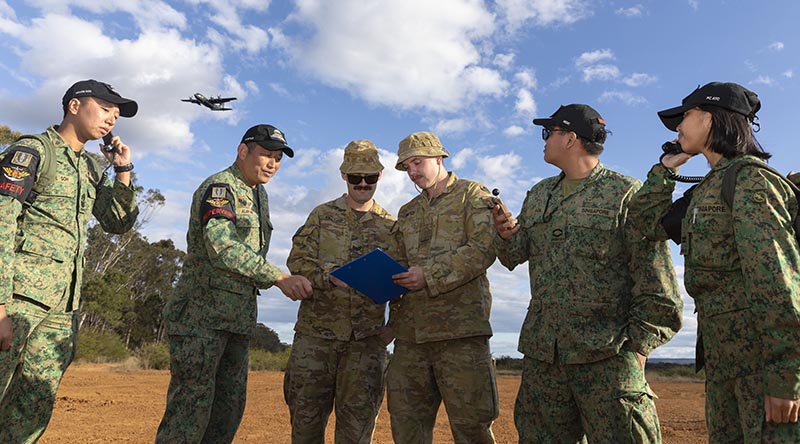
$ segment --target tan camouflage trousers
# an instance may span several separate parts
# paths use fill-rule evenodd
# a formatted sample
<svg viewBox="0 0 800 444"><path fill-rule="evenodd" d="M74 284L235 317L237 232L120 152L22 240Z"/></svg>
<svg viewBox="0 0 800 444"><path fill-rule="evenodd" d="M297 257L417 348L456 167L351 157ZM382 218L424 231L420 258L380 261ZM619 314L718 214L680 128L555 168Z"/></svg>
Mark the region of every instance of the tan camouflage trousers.
<svg viewBox="0 0 800 444"><path fill-rule="evenodd" d="M396 444L431 444L436 415L443 400L446 408L455 444L490 444L495 442L491 427L499 412L494 362L490 352L488 336L475 337L416 344L405 341L395 341L394 354L389 365L387 379L388 409L390 413L392 434Z"/></svg>
<svg viewBox="0 0 800 444"><path fill-rule="evenodd" d="M64 372L72 361L76 347L77 317L65 312L65 302L49 310L15 297L6 306L6 311L13 324L13 342L11 350L0 354L0 443L35 443L43 433L51 417L58 387Z"/></svg>
<svg viewBox="0 0 800 444"><path fill-rule="evenodd" d="M293 444L320 444L324 442L325 430L329 417L335 405L336 424L334 439L335 444L371 444L377 416L384 396L384 378L387 356L386 347L379 336L373 336L359 340L342 341L318 338L296 333L284 380L284 396L290 412Z"/></svg>
<svg viewBox="0 0 800 444"><path fill-rule="evenodd" d="M246 401L249 336L210 329L203 337L197 336L169 335L171 377L167 395L166 408L156 436L156 443L163 444L231 443L242 419Z"/></svg>
<svg viewBox="0 0 800 444"><path fill-rule="evenodd" d="M760 374L719 381L706 380L706 420L710 444L800 444L800 423L778 424L765 421L763 378Z"/></svg>
<svg viewBox="0 0 800 444"><path fill-rule="evenodd" d="M539 443L566 444L587 443L594 444L661 443L661 433L652 392L644 377L644 373L634 353L625 347L618 354L598 362L570 365L556 363L551 364L524 356L522 380L515 405L514 416L520 444Z"/></svg>

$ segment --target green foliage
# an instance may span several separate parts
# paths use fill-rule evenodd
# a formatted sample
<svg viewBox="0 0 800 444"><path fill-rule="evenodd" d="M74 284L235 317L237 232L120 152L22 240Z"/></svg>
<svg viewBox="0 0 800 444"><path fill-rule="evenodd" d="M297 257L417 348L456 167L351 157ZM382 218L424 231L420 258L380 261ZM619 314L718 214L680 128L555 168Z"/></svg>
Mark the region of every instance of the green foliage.
<svg viewBox="0 0 800 444"><path fill-rule="evenodd" d="M250 342L250 350L260 350L270 352L281 352L285 350L289 347L287 344L281 343L278 334L273 330L267 326L261 323L257 324Z"/></svg>
<svg viewBox="0 0 800 444"><path fill-rule="evenodd" d="M129 352L121 338L113 332L90 329L82 329L78 335L78 345L75 359L90 362L96 362L121 361L129 356Z"/></svg>
<svg viewBox="0 0 800 444"><path fill-rule="evenodd" d="M14 131L9 127L4 125L0 125L0 149L3 149L9 145L22 135L19 131Z"/></svg>
<svg viewBox="0 0 800 444"><path fill-rule="evenodd" d="M136 353L136 356L139 360L141 367L146 370L150 369L159 370L169 369L170 363L170 358L168 346L165 342L149 342L142 345Z"/></svg>
<svg viewBox="0 0 800 444"><path fill-rule="evenodd" d="M511 372L522 372L522 359L509 357L510 356L502 356L495 359L496 368L498 371Z"/></svg>
<svg viewBox="0 0 800 444"><path fill-rule="evenodd" d="M251 349L249 352L249 371L284 371L286 370L291 349L292 348L288 347L283 351L274 353L261 350L257 350Z"/></svg>

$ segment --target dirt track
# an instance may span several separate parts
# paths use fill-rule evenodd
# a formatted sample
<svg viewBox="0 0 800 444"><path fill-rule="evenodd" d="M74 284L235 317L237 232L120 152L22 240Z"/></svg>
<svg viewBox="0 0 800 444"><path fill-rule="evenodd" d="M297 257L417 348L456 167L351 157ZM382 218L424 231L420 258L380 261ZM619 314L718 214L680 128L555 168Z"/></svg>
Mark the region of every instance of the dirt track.
<svg viewBox="0 0 800 444"><path fill-rule="evenodd" d="M59 393L53 418L47 431L40 442L46 444L150 443L154 441L155 432L163 412L169 375L166 371L117 372L107 365L73 365L66 374ZM288 412L282 397L282 373L270 372L250 373L247 406L242 424L234 442L244 443L289 444ZM697 444L706 442L703 415L703 385L698 383L675 383L653 382L652 386L659 397L657 404L665 444ZM498 377L501 408L500 415L493 428L498 444L517 443L517 436L512 419L513 403L519 383L518 376ZM391 438L388 417L385 407L379 416L374 440L374 444L390 444ZM452 437L447 426L446 415L442 408L436 426L435 443L452 443ZM326 442L333 443L333 428L330 423Z"/></svg>

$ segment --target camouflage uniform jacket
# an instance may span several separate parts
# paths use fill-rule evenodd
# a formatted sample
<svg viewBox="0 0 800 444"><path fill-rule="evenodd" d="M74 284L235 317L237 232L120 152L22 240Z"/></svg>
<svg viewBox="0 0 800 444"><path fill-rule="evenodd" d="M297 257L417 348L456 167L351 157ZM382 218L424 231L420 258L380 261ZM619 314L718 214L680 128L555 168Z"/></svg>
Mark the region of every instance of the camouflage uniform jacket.
<svg viewBox="0 0 800 444"><path fill-rule="evenodd" d="M397 339L420 343L493 334L489 321L492 299L486 272L496 258L492 247L493 217L488 203L491 196L486 188L478 182L458 179L455 173L450 173L444 192L429 202L424 194L418 195L400 209L397 226L399 230L401 249L409 267L417 266L423 269L427 286L421 290L409 292L391 306L390 323Z"/></svg>
<svg viewBox="0 0 800 444"><path fill-rule="evenodd" d="M296 332L314 337L346 341L352 338L358 340L377 334L384 323L386 304L377 304L354 289L337 287L329 281L330 272L344 264L378 247L390 253L397 249L391 231L396 219L375 202L370 210L360 217L347 205L346 195L316 207L293 237L293 246L287 261L287 266L293 274L303 275L312 282L313 296L301 302L295 327Z"/></svg>
<svg viewBox="0 0 800 444"><path fill-rule="evenodd" d="M792 191L779 177L764 169L743 167L738 173L732 210L722 201L721 186L726 169L740 159L756 159L750 155L734 159L722 159L716 164L695 189L682 224L681 254L685 257L685 285L688 293L694 298L698 317L698 333L702 340L707 378L718 380L763 373L767 395L785 398L800 399L800 271L800 255L791 222L799 210ZM663 239L668 238L658 222L670 207L675 182L665 175L665 170L659 163L650 170L647 180L630 205L631 219L648 237Z"/></svg>
<svg viewBox="0 0 800 444"><path fill-rule="evenodd" d="M501 263L511 270L527 260L530 278L531 300L521 331L518 350L525 355L551 364L556 359L565 364L596 362L618 353L623 343L629 340L631 349L644 355L670 340L681 327L682 304L674 271L666 242L649 242L628 223L627 204L639 186L639 181L607 169L599 163L589 175L570 195L564 196L560 184L564 174L544 179L529 190L518 218L521 229L506 241L495 233L494 244Z"/></svg>
<svg viewBox="0 0 800 444"><path fill-rule="evenodd" d="M187 253L183 267L183 273L176 288L174 297L169 300L164 310L169 334L195 334L209 329L226 331L239 334L251 334L256 322L258 288L270 288L281 274L281 270L266 260L272 228L269 217L268 196L263 186L249 187L238 167L232 166L207 178L194 193L187 235ZM254 198L254 192L258 197L258 202Z"/></svg>
<svg viewBox="0 0 800 444"><path fill-rule="evenodd" d="M56 131L56 126L51 126L45 133L53 143L56 163L55 178L39 195L31 206L25 210L19 200L8 195L0 195L0 304L5 303L16 293L50 307L56 306L64 296L72 297L72 304L66 309L79 308L88 223L93 215L106 232L120 234L132 229L138 215L138 208L133 188L116 181L112 183L106 176L99 177L100 171L90 171L84 150L76 153ZM24 139L10 147L1 155L4 173L8 177L9 160L18 147L30 147L39 153L39 167L43 164L45 151L39 141L32 139ZM22 168L17 171L17 175L41 174L42 168L35 172Z"/></svg>

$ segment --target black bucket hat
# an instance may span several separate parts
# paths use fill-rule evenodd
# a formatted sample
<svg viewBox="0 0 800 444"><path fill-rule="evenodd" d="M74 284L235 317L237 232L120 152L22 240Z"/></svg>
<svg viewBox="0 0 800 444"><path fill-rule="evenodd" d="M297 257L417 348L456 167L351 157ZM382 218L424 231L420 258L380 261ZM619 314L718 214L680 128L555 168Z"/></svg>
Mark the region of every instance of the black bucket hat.
<svg viewBox="0 0 800 444"><path fill-rule="evenodd" d="M686 111L700 105L708 105L720 107L744 115L752 122L761 107L757 94L735 83L729 82L711 82L697 89L684 98L680 106L660 111L658 115L665 126L672 131L677 131L677 127L681 122Z"/></svg>

